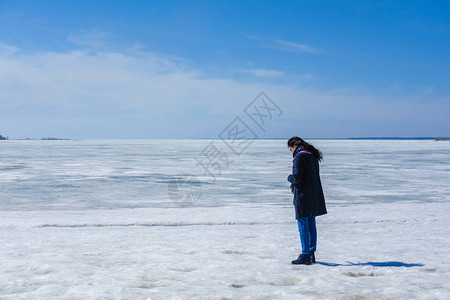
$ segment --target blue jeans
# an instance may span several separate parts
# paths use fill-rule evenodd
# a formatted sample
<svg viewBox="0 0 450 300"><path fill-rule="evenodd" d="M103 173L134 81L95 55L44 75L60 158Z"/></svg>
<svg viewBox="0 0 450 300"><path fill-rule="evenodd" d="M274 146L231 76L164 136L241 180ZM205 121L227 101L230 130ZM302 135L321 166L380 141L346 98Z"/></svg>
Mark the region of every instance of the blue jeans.
<svg viewBox="0 0 450 300"><path fill-rule="evenodd" d="M315 217L305 217L297 220L299 233L300 233L300 237L302 248L302 254L308 254L313 251L313 252L316 251L317 235Z"/></svg>

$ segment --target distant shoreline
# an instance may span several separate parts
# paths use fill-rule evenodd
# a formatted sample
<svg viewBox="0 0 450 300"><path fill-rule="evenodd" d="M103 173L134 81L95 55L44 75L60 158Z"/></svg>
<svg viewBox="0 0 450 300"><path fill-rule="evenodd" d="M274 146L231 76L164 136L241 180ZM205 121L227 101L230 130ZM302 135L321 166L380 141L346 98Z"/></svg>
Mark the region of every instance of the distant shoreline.
<svg viewBox="0 0 450 300"><path fill-rule="evenodd" d="M86 140L222 140L218 137L196 138L72 138L56 138L52 137L36 138L14 138L4 137L0 135L1 139L0 140L21 141L55 141ZM423 137L342 137L321 138L313 137L303 137L303 139L308 140L395 140L443 140L450 140L450 138L441 136L439 137L434 137L427 136ZM291 137L259 137L254 140L287 140Z"/></svg>
<svg viewBox="0 0 450 300"><path fill-rule="evenodd" d="M6 142L7 140L14 141L58 141L81 140L221 140L221 138L216 137L212 138L77 138L73 139L65 138L42 138L38 139L32 138L18 138L16 139L12 138L4 139ZM322 138L306 137L302 139L309 140L437 140L437 137L360 137L338 138ZM255 140L286 140L290 138L255 138Z"/></svg>
<svg viewBox="0 0 450 300"><path fill-rule="evenodd" d="M309 140L436 140L436 137L359 137L337 138L322 138L306 137L302 139ZM288 137L284 138L256 138L256 140L287 140L290 138ZM190 139L207 140L220 140L220 138L192 138Z"/></svg>

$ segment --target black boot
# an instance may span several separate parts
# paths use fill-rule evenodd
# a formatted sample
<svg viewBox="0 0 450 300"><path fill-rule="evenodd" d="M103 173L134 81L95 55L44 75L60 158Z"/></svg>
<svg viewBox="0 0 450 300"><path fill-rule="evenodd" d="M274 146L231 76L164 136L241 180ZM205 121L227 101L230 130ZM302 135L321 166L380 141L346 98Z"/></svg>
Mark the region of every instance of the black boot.
<svg viewBox="0 0 450 300"><path fill-rule="evenodd" d="M292 261L291 263L294 264L298 264L311 265L311 258L310 254L300 254L298 258L297 259Z"/></svg>
<svg viewBox="0 0 450 300"><path fill-rule="evenodd" d="M315 257L315 255L313 251L311 251L310 254L311 259L311 263L314 264L316 262Z"/></svg>

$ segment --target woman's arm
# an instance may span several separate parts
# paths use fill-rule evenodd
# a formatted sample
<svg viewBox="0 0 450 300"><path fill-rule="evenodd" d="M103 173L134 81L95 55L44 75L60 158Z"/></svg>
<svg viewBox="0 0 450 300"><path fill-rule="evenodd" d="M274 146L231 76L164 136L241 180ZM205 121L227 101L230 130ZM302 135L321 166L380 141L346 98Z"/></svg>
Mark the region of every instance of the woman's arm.
<svg viewBox="0 0 450 300"><path fill-rule="evenodd" d="M301 158L299 157L296 158L293 167L293 174L290 174L287 179L289 182L296 186L300 185L301 181L301 176L303 169L303 165L301 162Z"/></svg>

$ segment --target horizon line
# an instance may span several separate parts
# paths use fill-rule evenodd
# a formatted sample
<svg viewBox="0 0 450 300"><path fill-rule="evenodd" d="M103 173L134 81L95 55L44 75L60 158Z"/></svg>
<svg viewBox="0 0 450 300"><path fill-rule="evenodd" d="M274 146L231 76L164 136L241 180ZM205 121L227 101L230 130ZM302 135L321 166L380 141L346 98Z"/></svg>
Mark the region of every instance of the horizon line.
<svg viewBox="0 0 450 300"><path fill-rule="evenodd" d="M26 138L9 138L6 140L41 140L45 141L78 140L223 140L219 137L191 138L30 138ZM302 139L309 140L427 140L441 138L446 138L446 136L437 136L433 137L429 136L421 137L403 137L399 136L389 137L373 137L367 136L369 137L306 137ZM291 137L264 137L262 138L254 138L254 140L287 140Z"/></svg>

